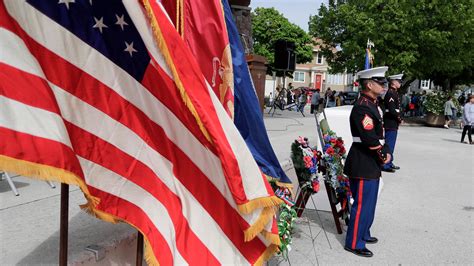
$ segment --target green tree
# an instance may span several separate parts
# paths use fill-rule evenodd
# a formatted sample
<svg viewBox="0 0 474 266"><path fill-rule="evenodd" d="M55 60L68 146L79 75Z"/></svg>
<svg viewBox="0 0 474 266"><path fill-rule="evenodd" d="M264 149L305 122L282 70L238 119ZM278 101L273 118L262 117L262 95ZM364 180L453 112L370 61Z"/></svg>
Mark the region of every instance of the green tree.
<svg viewBox="0 0 474 266"><path fill-rule="evenodd" d="M313 58L312 52L313 48L313 43L310 35L298 26L292 23L274 8L263 8L259 7L252 11L252 33L254 40L254 51L255 53L266 57L269 62L270 67L269 70L273 71L274 55L274 46L276 41L281 39L294 42L296 50L296 59L297 63L305 63L311 61Z"/></svg>
<svg viewBox="0 0 474 266"><path fill-rule="evenodd" d="M474 27L474 6L472 0L449 1L445 0L371 0L330 0L328 5L322 5L317 15L310 17L309 27L311 36L321 38L326 45L323 49L323 53L327 58L329 64L334 72L347 70L353 72L363 69L364 64L366 43L368 38L375 43L374 55L376 66L387 65L390 73L399 73L403 71L409 79L431 79L448 89L457 84L474 82L472 72L473 67ZM337 48L336 52L332 51Z"/></svg>

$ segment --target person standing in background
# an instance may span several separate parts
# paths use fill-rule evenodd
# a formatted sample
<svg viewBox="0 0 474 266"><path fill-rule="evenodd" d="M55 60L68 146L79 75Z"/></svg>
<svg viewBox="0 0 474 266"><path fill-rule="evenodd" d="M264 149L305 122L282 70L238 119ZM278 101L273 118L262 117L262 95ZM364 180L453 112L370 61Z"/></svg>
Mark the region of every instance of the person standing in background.
<svg viewBox="0 0 474 266"><path fill-rule="evenodd" d="M470 144L474 144L472 140L472 128L474 125L474 95L470 95L468 99L469 101L464 105L463 116L463 121L464 127L462 133L461 139L461 143L465 143L464 139L467 132L468 139Z"/></svg>
<svg viewBox="0 0 474 266"><path fill-rule="evenodd" d="M389 76L389 87L385 95L384 100L384 113L383 117L385 133L385 142L389 146L391 155L391 161L384 165L383 171L388 172L393 172L401 168L393 164L394 154L395 147L397 138L399 125L401 124L402 120L400 112L400 106L399 99L398 90L401 86L403 74Z"/></svg>
<svg viewBox="0 0 474 266"><path fill-rule="evenodd" d="M456 110L456 108L453 102L453 98L454 97L450 96L444 105L444 109L445 121L444 128L449 129L449 125L452 120L453 120L453 114L454 116L453 110Z"/></svg>
<svg viewBox="0 0 474 266"><path fill-rule="evenodd" d="M317 90L313 92L311 99L311 106L310 113L313 114L316 110L316 114L318 112L319 108L320 96L319 89L315 89Z"/></svg>
<svg viewBox="0 0 474 266"><path fill-rule="evenodd" d="M293 103L294 102L292 92L293 88L292 83L289 83L286 95L287 99L287 105L289 105Z"/></svg>

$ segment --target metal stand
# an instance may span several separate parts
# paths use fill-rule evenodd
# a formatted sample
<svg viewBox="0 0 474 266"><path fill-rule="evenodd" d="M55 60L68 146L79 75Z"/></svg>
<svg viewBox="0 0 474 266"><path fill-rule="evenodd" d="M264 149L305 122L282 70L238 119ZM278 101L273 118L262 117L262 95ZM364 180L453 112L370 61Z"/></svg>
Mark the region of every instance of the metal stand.
<svg viewBox="0 0 474 266"><path fill-rule="evenodd" d="M317 264L319 266L319 262L316 250L315 243L316 239L317 239L321 232L323 232L330 248L332 250L332 246L329 239L322 220L320 216L319 211L313 198L312 197L312 193L307 191L301 192L301 189L298 187L297 195L299 193L303 195L299 195L299 198L306 199L310 198L321 227L321 229L315 234L313 234L312 226L308 217L307 221L307 225L309 230L309 236L311 240L312 247ZM302 207L301 206L295 205L296 211L302 213L304 209L305 210L311 210L304 207L306 206Z"/></svg>
<svg viewBox="0 0 474 266"><path fill-rule="evenodd" d="M7 172L0 172L0 175L4 176L8 183L12 191L15 196L19 196L19 193L11 178Z"/></svg>
<svg viewBox="0 0 474 266"><path fill-rule="evenodd" d="M284 102L283 98L284 98L287 91L286 87L282 88L278 94L275 98L270 106L270 111L269 109L268 114L274 115L277 107L281 110L289 110L293 108L297 108L298 109L299 107L295 102L287 105L282 104L282 102ZM283 84L285 87L286 71L286 70L283 70L284 74L283 75ZM303 108L303 110L299 110L303 117L305 117L304 110Z"/></svg>
<svg viewBox="0 0 474 266"><path fill-rule="evenodd" d="M0 171L0 180L3 179L1 176L4 176L8 183L12 191L15 196L19 196L20 195L17 189L12 180L12 178L18 176L18 175L12 177L6 172L4 172ZM50 181L45 181L52 189L56 188L56 186Z"/></svg>

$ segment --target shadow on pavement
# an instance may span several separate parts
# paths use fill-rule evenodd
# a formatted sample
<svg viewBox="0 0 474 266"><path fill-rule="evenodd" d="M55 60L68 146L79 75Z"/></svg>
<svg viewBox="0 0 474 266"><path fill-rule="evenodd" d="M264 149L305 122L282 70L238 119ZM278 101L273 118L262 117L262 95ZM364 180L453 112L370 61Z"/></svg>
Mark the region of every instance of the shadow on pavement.
<svg viewBox="0 0 474 266"><path fill-rule="evenodd" d="M461 140L450 139L442 138L443 141L452 142L458 143L461 144L460 141Z"/></svg>
<svg viewBox="0 0 474 266"><path fill-rule="evenodd" d="M312 233L314 238L315 238L321 243L327 243L329 248L330 247L334 247L334 243L330 241L330 246L327 242L326 236L324 234L323 227L326 232L328 236L331 235L340 243L343 248L345 244L345 231L346 227L343 221L341 221L343 229L343 233L338 235L334 220L331 212L327 211L319 211L316 214L316 210L308 209L303 213L302 217L308 218L310 222L319 226L315 227L316 231L312 232L307 231L307 233ZM301 222L300 227L304 228L305 224ZM306 223L306 228L310 229L307 224ZM307 236L310 237L310 235Z"/></svg>
<svg viewBox="0 0 474 266"><path fill-rule="evenodd" d="M113 224L101 221L82 212L69 219L68 246L68 263L75 262L79 259L83 259L89 255L85 248L90 245L104 245L104 243L110 242L110 235L115 235L112 242L119 241L123 237L127 235L132 235L134 229L125 223ZM57 230L40 244L32 251L20 260L17 265L58 265L59 259L59 226ZM113 257L108 256L109 261L105 264L116 265L122 265L121 259L114 261ZM133 256L136 254L129 254Z"/></svg>
<svg viewBox="0 0 474 266"><path fill-rule="evenodd" d="M11 191L10 185L9 187L7 180L1 180L0 183L0 193L7 192L13 193ZM28 183L16 181L13 181L13 182L15 186L19 191L20 195L21 193L20 188L30 186L30 184Z"/></svg>

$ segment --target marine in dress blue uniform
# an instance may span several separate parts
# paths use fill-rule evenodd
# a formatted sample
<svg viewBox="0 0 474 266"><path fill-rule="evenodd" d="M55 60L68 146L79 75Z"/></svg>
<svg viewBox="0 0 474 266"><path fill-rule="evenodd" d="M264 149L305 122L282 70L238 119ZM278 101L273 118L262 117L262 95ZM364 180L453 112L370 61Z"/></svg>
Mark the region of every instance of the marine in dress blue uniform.
<svg viewBox="0 0 474 266"><path fill-rule="evenodd" d="M394 154L395 147L398 133L398 128L402 121L400 111L400 105L398 92L397 92L401 85L403 74L399 74L397 75L389 76L389 88L384 98L384 117L383 115L385 134L385 141L388 145L390 149L391 156L391 160L383 166L383 171L389 172L393 172L401 168L393 164Z"/></svg>
<svg viewBox="0 0 474 266"><path fill-rule="evenodd" d="M372 252L366 248L366 243L375 243L379 240L371 235L370 229L374 219L380 177L382 165L390 159L389 147L384 144L383 125L383 114L378 104L377 96L383 92L384 85L386 82L385 73L389 67L378 67L359 72L358 74L362 84L362 90L361 95L354 105L350 115L350 125L353 141L345 163L344 172L350 179L350 186L354 200L351 210L349 226L347 232L345 246L345 250L349 251L357 255L367 257L373 256Z"/></svg>

